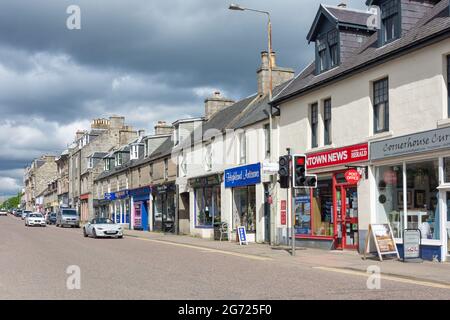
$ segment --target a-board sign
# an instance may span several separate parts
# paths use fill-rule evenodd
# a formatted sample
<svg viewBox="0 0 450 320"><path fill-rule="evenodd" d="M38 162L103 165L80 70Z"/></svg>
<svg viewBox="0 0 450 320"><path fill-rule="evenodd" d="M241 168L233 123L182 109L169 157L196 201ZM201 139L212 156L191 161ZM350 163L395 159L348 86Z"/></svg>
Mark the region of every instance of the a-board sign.
<svg viewBox="0 0 450 320"><path fill-rule="evenodd" d="M378 256L381 262L383 260L382 255L388 255L395 254L399 260L400 258L390 224L370 224L366 241L366 245L364 253L364 259L367 253L369 253L370 249L370 242L371 238L374 241Z"/></svg>
<svg viewBox="0 0 450 320"><path fill-rule="evenodd" d="M421 239L421 231L417 229L405 229L403 235L403 261L414 259L420 259L421 257L420 253Z"/></svg>
<svg viewBox="0 0 450 320"><path fill-rule="evenodd" d="M246 230L244 226L239 226L238 229L238 233L239 241L240 245L246 245L248 244L247 239Z"/></svg>

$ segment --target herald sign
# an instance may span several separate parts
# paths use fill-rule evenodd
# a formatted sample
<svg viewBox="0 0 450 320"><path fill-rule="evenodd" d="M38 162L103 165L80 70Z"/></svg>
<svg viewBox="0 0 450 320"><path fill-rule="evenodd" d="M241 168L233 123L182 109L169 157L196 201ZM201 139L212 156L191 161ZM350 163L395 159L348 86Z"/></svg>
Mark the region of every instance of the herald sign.
<svg viewBox="0 0 450 320"><path fill-rule="evenodd" d="M354 169L350 169L345 172L345 177L346 181L350 184L357 184L361 178L361 177L360 173L356 170Z"/></svg>
<svg viewBox="0 0 450 320"><path fill-rule="evenodd" d="M328 151L310 154L307 155L307 165L308 169L322 168L323 167L333 166L362 161L369 161L369 148L367 143L362 144L340 148L335 149Z"/></svg>

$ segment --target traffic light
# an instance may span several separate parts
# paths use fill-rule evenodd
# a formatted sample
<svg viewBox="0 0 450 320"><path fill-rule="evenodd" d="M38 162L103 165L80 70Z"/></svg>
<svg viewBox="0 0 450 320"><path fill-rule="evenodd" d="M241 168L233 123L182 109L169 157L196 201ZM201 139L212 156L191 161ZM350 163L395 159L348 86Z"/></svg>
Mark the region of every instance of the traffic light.
<svg viewBox="0 0 450 320"><path fill-rule="evenodd" d="M317 175L309 175L307 172L307 157L304 155L293 155L293 188L317 188Z"/></svg>
<svg viewBox="0 0 450 320"><path fill-rule="evenodd" d="M279 157L279 172L278 170L279 178L280 188L284 189L288 189L289 188L290 168L290 158L292 158L288 155L283 156Z"/></svg>
<svg viewBox="0 0 450 320"><path fill-rule="evenodd" d="M294 155L293 158L293 184L292 184L294 188L303 188L306 181L306 156L302 155Z"/></svg>

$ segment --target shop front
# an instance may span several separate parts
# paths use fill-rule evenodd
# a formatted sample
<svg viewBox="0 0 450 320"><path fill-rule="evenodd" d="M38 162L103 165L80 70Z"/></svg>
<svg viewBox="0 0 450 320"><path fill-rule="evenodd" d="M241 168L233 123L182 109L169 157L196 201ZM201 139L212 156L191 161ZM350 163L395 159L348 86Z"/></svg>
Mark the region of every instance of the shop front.
<svg viewBox="0 0 450 320"><path fill-rule="evenodd" d="M130 205L129 190L123 190L118 192L110 193L105 193L105 199L110 201L109 208L110 218L116 223L125 225L130 223Z"/></svg>
<svg viewBox="0 0 450 320"><path fill-rule="evenodd" d="M87 222L89 219L89 198L90 194L88 193L80 196L80 218L82 223Z"/></svg>
<svg viewBox="0 0 450 320"><path fill-rule="evenodd" d="M130 190L129 191L129 195L131 200L132 214L130 224L130 228L135 230L149 231L149 210L150 196L153 190L148 186Z"/></svg>
<svg viewBox="0 0 450 320"><path fill-rule="evenodd" d="M225 188L231 190L232 205L231 208L231 218L232 224L230 225L231 239L237 239L236 231L238 227L245 227L247 236L249 242L256 242L257 237L256 234L261 231L257 227L257 186L261 186L261 163L237 167L225 170L224 175Z"/></svg>
<svg viewBox="0 0 450 320"><path fill-rule="evenodd" d="M93 201L94 213L94 217L99 218L107 218L109 217L109 213L108 210L110 201L105 199L94 199Z"/></svg>
<svg viewBox="0 0 450 320"><path fill-rule="evenodd" d="M360 229L360 218L368 222L370 214L370 208L361 209L361 203L369 201L365 187L369 184L366 177L369 154L368 143L355 145L316 153L307 154L307 166L309 174L317 174L317 188L311 189L299 189L295 191L292 207L295 213L295 227L296 239L299 245L320 248L342 250L347 249L358 250L362 245L362 239ZM364 196L364 201L360 198Z"/></svg>
<svg viewBox="0 0 450 320"><path fill-rule="evenodd" d="M373 197L375 198L374 219L377 223L389 223L392 228L400 254L403 255L403 229L417 229L421 231L422 242L421 255L423 259L444 261L448 259L449 249L448 244L450 215L448 213L450 198L450 128L443 128L375 142L371 144L371 167L376 186L373 191Z"/></svg>
<svg viewBox="0 0 450 320"><path fill-rule="evenodd" d="M176 199L176 187L174 183L166 184L152 186L153 206L153 222L152 231L157 231L175 233L175 221Z"/></svg>
<svg viewBox="0 0 450 320"><path fill-rule="evenodd" d="M221 222L221 192L222 174L215 174L207 176L189 179L190 196L191 234L197 236L204 238L213 238L214 234L214 223L218 223Z"/></svg>

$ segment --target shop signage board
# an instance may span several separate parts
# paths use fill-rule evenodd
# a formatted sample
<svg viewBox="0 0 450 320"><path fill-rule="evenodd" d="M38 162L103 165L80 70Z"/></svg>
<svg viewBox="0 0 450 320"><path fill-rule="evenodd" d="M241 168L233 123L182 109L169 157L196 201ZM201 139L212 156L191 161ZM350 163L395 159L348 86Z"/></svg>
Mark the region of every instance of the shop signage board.
<svg viewBox="0 0 450 320"><path fill-rule="evenodd" d="M109 201L116 200L115 193L105 193L104 197L106 201L107 200L111 200Z"/></svg>
<svg viewBox="0 0 450 320"><path fill-rule="evenodd" d="M433 151L450 147L450 128L437 129L414 134L404 136L371 143L370 151L371 155L371 160L377 160L389 157Z"/></svg>
<svg viewBox="0 0 450 320"><path fill-rule="evenodd" d="M244 226L239 226L238 229L238 233L239 241L240 245L247 245L248 243L247 239L246 230Z"/></svg>
<svg viewBox="0 0 450 320"><path fill-rule="evenodd" d="M235 168L225 170L224 176L225 184L225 188L230 188L246 186L250 185L259 184L261 181L261 166L260 162L255 164L247 165Z"/></svg>
<svg viewBox="0 0 450 320"><path fill-rule="evenodd" d="M369 228L366 240L364 255L364 259L366 258L366 254L370 253L370 242L371 238L374 241L378 256L381 262L383 259L383 255L390 255L395 254L399 260L400 258L390 224L369 224Z"/></svg>
<svg viewBox="0 0 450 320"><path fill-rule="evenodd" d="M276 162L263 162L262 165L262 169L263 173L269 173L267 174L274 173L278 173L279 169L279 164Z"/></svg>
<svg viewBox="0 0 450 320"><path fill-rule="evenodd" d="M281 210L280 214L281 220L281 225L286 225L287 223L287 204L286 200L281 200Z"/></svg>
<svg viewBox="0 0 450 320"><path fill-rule="evenodd" d="M365 144L361 144L340 148L334 149L327 151L309 154L307 154L307 169L313 169L340 165L358 162L367 161L369 160L369 147L367 143L363 143Z"/></svg>
<svg viewBox="0 0 450 320"><path fill-rule="evenodd" d="M403 235L403 262L412 261L416 262L421 261L420 249L421 243L421 231L418 229L405 229Z"/></svg>
<svg viewBox="0 0 450 320"><path fill-rule="evenodd" d="M355 169L350 169L345 172L345 177L346 181L350 184L356 184L360 181L361 177L361 174Z"/></svg>
<svg viewBox="0 0 450 320"><path fill-rule="evenodd" d="M217 185L221 183L221 176L217 174L215 175L210 175L212 176L194 178L189 180L189 185L194 188L201 187L205 187L210 186Z"/></svg>

